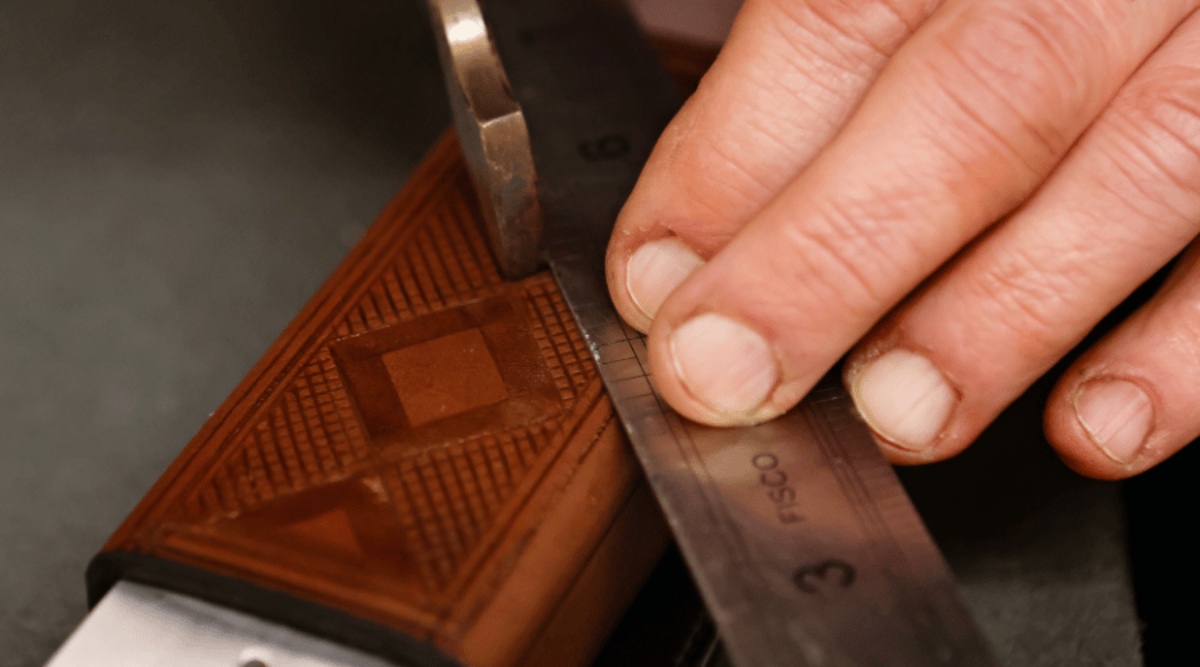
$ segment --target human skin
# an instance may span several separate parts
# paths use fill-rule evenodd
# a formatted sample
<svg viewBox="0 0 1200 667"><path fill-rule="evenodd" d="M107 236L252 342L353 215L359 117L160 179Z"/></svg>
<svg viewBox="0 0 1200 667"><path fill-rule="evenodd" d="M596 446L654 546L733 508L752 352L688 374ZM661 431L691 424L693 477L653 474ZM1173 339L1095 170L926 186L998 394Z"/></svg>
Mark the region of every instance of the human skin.
<svg viewBox="0 0 1200 667"><path fill-rule="evenodd" d="M608 255L609 289L623 318L649 335L650 366L660 393L682 415L717 426L767 421L791 408L845 353L844 381L890 460L906 464L936 461L958 454L1010 403L1139 285L1183 252L1158 294L1077 360L1059 380L1045 408L1046 436L1066 463L1089 477L1120 479L1154 466L1200 434L1200 115L1200 0L747 0L717 62L663 135L616 224Z"/></svg>

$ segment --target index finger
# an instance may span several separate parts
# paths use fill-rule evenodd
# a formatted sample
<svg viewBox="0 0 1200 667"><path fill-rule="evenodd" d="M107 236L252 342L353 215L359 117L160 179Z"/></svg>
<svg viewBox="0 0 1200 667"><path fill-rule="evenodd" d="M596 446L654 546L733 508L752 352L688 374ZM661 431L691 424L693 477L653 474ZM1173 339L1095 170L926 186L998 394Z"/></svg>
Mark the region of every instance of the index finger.
<svg viewBox="0 0 1200 667"><path fill-rule="evenodd" d="M1153 48L1196 6L1195 0L1144 4L1118 0L1082 3L1045 3L1038 0L958 0L943 7L896 55L850 122L824 153L741 231L734 240L679 287L660 309L649 338L652 370L662 395L685 416L717 425L769 420L792 406L876 321L972 238L1028 196ZM924 390L948 411L955 405L953 378L942 377Z"/></svg>
<svg viewBox="0 0 1200 667"><path fill-rule="evenodd" d="M617 309L634 326L646 332L659 304L682 279L714 253L808 164L836 133L894 52L941 0L867 0L851 3L840 0L748 0L739 14L725 47L697 90L664 133L616 225L608 257L611 290ZM650 243L647 252L633 258L635 252ZM665 237L676 241L654 244Z"/></svg>

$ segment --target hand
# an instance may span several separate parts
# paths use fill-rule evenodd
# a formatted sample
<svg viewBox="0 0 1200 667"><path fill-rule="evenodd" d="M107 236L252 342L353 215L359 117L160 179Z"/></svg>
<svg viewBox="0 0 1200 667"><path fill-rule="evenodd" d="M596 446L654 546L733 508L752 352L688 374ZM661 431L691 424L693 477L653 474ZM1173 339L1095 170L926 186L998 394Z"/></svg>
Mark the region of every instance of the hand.
<svg viewBox="0 0 1200 667"><path fill-rule="evenodd" d="M861 412L893 462L916 463L944 459L964 449L999 412L1077 343L1133 289L1186 249L1166 284L1151 301L1080 358L1061 379L1045 410L1046 434L1067 464L1092 477L1121 478L1149 468L1200 435L1200 218L1200 2L1193 0L747 0L717 62L663 136L617 223L608 258L611 291L620 313L649 335L651 370L663 397L685 417L720 426L761 422L787 411L849 350L844 378Z"/></svg>

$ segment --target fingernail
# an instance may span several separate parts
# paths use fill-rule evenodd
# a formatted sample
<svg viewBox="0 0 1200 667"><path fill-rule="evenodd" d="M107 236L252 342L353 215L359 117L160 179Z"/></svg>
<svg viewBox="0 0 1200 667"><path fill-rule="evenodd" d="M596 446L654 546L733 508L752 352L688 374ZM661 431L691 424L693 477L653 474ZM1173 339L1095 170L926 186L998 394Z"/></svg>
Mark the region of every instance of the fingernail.
<svg viewBox="0 0 1200 667"><path fill-rule="evenodd" d="M870 427L883 438L899 447L913 451L922 451L930 448L946 426L959 400L959 395L933 363L923 356L906 350L896 349L883 354L860 368L853 377L851 391L858 410Z"/></svg>
<svg viewBox="0 0 1200 667"><path fill-rule="evenodd" d="M626 271L626 288L635 304L647 318L653 319L662 304L675 288L705 263L703 259L677 238L669 237L646 243L637 249L628 260Z"/></svg>
<svg viewBox="0 0 1200 667"><path fill-rule="evenodd" d="M692 319L673 331L669 346L673 365L682 383L695 398L718 417L736 423L752 419L779 381L779 371L771 347L761 335L745 325L718 314L703 314Z"/></svg>
<svg viewBox="0 0 1200 667"><path fill-rule="evenodd" d="M1141 450L1153 427L1154 411L1150 398L1137 384L1124 380L1105 379L1089 381L1081 386L1074 400L1074 407L1080 424L1095 444L1112 460L1124 464L1132 462Z"/></svg>

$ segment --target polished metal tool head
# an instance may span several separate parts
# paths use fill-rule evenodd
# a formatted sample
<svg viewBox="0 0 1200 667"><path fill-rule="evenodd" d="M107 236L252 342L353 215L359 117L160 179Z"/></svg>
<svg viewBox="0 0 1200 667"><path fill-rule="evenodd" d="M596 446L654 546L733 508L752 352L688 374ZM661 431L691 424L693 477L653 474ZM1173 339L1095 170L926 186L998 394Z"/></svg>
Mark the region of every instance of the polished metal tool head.
<svg viewBox="0 0 1200 667"><path fill-rule="evenodd" d="M536 271L542 260L540 249L542 224L529 136L524 114L514 97L486 25L479 3L475 0L429 0L428 4L440 53L457 135L471 174L496 260L506 277L519 278Z"/></svg>

